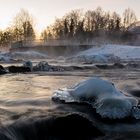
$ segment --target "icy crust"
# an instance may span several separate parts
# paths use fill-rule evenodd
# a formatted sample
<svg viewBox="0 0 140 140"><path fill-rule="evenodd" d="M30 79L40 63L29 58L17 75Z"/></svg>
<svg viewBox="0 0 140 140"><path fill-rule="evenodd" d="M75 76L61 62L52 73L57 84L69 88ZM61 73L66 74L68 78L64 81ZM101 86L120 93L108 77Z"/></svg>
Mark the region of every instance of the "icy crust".
<svg viewBox="0 0 140 140"><path fill-rule="evenodd" d="M65 103L72 102L86 102L90 104L95 108L97 113L101 115L101 117L105 118L118 119L124 118L130 116L132 116L139 120L140 116L140 109L137 108L138 102L134 97L130 97L126 96L120 91L115 88L114 84L108 81L100 79L101 78L91 78L91 79L84 81L76 85L72 88L67 89L60 89L54 92L54 94L52 98L54 100L59 100L67 102Z"/></svg>

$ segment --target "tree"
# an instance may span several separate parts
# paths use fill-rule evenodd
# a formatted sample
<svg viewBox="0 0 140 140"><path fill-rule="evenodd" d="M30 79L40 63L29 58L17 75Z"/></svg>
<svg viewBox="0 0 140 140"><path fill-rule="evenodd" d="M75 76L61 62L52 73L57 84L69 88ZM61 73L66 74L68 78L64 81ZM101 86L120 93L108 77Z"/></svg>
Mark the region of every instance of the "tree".
<svg viewBox="0 0 140 140"><path fill-rule="evenodd" d="M46 42L48 38L47 31L45 29L41 34L41 39L45 42Z"/></svg>
<svg viewBox="0 0 140 140"><path fill-rule="evenodd" d="M29 12L23 9L20 10L20 11L16 16L13 21L13 32L16 40L15 41L25 40L23 41L33 40L35 37L35 32L33 26L33 20L32 16L28 13Z"/></svg>
<svg viewBox="0 0 140 140"><path fill-rule="evenodd" d="M68 39L72 38L70 39L74 38L74 37L76 33L77 28L79 28L78 25L79 27L78 23L82 20L82 14L83 14L81 10L72 10L72 11L64 16L64 18L67 22L67 28L66 26L67 29L65 30L68 30L68 35L66 35L70 38Z"/></svg>
<svg viewBox="0 0 140 140"><path fill-rule="evenodd" d="M83 38L85 34L84 27L84 20L81 21L80 20L77 26L77 28L75 34L76 39L81 42L83 41Z"/></svg>
<svg viewBox="0 0 140 140"><path fill-rule="evenodd" d="M113 12L113 13L110 17L109 21L107 22L109 22L108 26L108 30L109 32L120 31L121 27L121 19L119 15L115 12Z"/></svg>
<svg viewBox="0 0 140 140"><path fill-rule="evenodd" d="M92 11L87 11L85 15L85 27L86 31L91 32L93 34L98 35L98 34L102 29L102 31L106 28L106 24L104 23L107 23L106 13L101 9L103 8L98 7L96 10Z"/></svg>
<svg viewBox="0 0 140 140"><path fill-rule="evenodd" d="M107 37L111 41L115 39L115 42L118 38L119 42L121 38L123 33L125 33L127 29L131 24L137 20L137 19L134 12L130 9L129 8L125 10L123 16L123 20L120 16L120 15L115 12L111 13L112 12L106 12L99 7L97 9L93 10L89 10L84 13L80 10L74 10L68 13L61 18L57 18L53 24L46 29L46 32L43 33L44 37L42 38L45 38L45 36L51 36L52 39L69 39L74 41L76 40L81 42L84 40L83 39L87 41L93 41L94 37L96 39L100 38L103 39Z"/></svg>
<svg viewBox="0 0 140 140"><path fill-rule="evenodd" d="M53 29L53 27L49 26L44 30L42 32L40 38L42 40L45 42L49 40L54 38Z"/></svg>
<svg viewBox="0 0 140 140"><path fill-rule="evenodd" d="M9 45L11 42L13 38L11 30L8 28L6 30L2 31L0 31L0 45L5 46Z"/></svg>
<svg viewBox="0 0 140 140"><path fill-rule="evenodd" d="M64 35L66 39L68 36L69 31L68 27L69 25L68 24L68 20L66 19L64 19Z"/></svg>
<svg viewBox="0 0 140 140"><path fill-rule="evenodd" d="M127 10L126 8L123 14L123 24L125 29L127 29L131 24L136 22L137 20L137 18L134 11L132 9L128 8Z"/></svg>

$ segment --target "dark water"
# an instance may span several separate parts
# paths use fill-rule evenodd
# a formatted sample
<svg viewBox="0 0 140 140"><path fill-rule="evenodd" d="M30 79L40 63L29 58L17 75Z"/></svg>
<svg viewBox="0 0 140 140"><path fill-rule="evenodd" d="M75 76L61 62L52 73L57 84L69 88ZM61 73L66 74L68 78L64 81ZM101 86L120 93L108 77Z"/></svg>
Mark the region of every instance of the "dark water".
<svg viewBox="0 0 140 140"><path fill-rule="evenodd" d="M0 140L94 140L92 139L101 140L107 139L109 140L130 139L134 140L136 139L140 139L140 121L131 118L127 118L123 120L109 120L100 118L100 117L90 105L84 104L66 104L58 102L55 102L51 100L52 93L59 88L69 87L80 81L88 78L92 76L99 76L105 79L107 79L115 83L116 86L126 94L130 94L134 96L139 99L140 95L140 70L136 69L128 70L124 69L106 70L92 69L92 70L76 72L63 72L49 73L45 72L25 74L9 74L0 76Z"/></svg>

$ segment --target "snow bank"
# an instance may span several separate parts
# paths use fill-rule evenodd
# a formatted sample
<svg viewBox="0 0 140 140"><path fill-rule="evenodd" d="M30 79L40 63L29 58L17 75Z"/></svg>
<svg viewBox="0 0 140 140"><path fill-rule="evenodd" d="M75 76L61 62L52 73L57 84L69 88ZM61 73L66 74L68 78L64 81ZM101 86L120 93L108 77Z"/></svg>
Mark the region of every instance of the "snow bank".
<svg viewBox="0 0 140 140"><path fill-rule="evenodd" d="M65 89L55 91L53 96L52 99L55 100L59 100L67 102L86 102L90 104L95 108L97 113L99 114L104 118L109 118L113 119L120 118L118 119L123 118L133 115L132 111L134 106L137 106L138 102L134 97L130 97L126 96L121 92L115 88L114 84L105 80L103 80L99 78L91 78L91 79L84 81L78 84L72 88L68 89L67 88ZM135 114L134 118L136 116Z"/></svg>
<svg viewBox="0 0 140 140"><path fill-rule="evenodd" d="M108 62L117 62L121 60L131 60L140 59L140 46L135 46L119 45L106 45L99 47L95 47L78 53L77 55L67 59L67 61L76 62L85 62L89 63L96 62L100 63L101 61L101 63Z"/></svg>
<svg viewBox="0 0 140 140"><path fill-rule="evenodd" d="M83 55L85 54L81 54L76 56L75 56L67 59L66 61L70 62L74 62L89 63L105 63L112 62L116 62L116 63L120 61L120 58L116 56L115 56L112 54L97 54L89 55L87 54Z"/></svg>
<svg viewBox="0 0 140 140"><path fill-rule="evenodd" d="M8 55L10 54L4 53L0 53L0 61L7 62L9 62L11 59L12 58Z"/></svg>
<svg viewBox="0 0 140 140"><path fill-rule="evenodd" d="M26 51L22 52L14 52L10 55L14 58L17 59L40 59L47 58L47 55L45 54L34 51Z"/></svg>

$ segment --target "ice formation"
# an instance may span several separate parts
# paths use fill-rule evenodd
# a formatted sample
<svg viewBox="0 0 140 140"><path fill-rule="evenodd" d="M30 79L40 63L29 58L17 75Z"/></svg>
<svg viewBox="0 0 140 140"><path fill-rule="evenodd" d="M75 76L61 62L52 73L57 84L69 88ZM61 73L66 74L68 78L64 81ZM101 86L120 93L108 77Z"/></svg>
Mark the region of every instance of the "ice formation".
<svg viewBox="0 0 140 140"><path fill-rule="evenodd" d="M26 67L30 68L31 72L33 70L33 66L32 62L28 60L29 61L25 61L23 64L24 67Z"/></svg>
<svg viewBox="0 0 140 140"><path fill-rule="evenodd" d="M72 102L86 102L92 105L93 108L95 108L97 113L101 115L101 117L106 118L117 119L126 118L124 117L132 116L139 120L140 116L140 110L137 108L138 102L134 97L130 97L125 95L120 91L115 88L114 84L108 81L100 79L101 78L92 77L94 78L89 79L78 84L72 88L59 90L55 91L53 96L52 99L55 100L61 100L67 102L65 103ZM135 107L135 111L134 109Z"/></svg>
<svg viewBox="0 0 140 140"><path fill-rule="evenodd" d="M47 71L49 71L50 67L51 66L47 63L49 62L43 61L39 62L34 68L34 70Z"/></svg>

